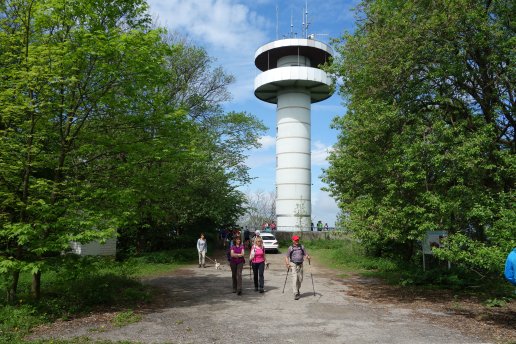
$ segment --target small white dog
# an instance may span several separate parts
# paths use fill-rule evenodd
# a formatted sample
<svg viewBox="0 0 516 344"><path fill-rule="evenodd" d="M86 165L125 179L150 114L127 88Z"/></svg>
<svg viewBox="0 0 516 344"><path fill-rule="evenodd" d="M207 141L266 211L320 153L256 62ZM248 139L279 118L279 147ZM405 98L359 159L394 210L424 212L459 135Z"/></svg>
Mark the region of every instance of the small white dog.
<svg viewBox="0 0 516 344"><path fill-rule="evenodd" d="M221 269L221 264L217 262L216 258L214 261L215 263L215 267L217 270Z"/></svg>

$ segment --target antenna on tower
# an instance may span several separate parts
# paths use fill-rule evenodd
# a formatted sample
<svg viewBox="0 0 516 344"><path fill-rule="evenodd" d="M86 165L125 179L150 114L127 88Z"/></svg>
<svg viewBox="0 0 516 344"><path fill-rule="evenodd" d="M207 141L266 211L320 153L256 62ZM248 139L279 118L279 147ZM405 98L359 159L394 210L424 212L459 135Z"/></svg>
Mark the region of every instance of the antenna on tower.
<svg viewBox="0 0 516 344"><path fill-rule="evenodd" d="M294 37L293 26L293 9L291 9L291 17L290 32L290 38L293 38Z"/></svg>
<svg viewBox="0 0 516 344"><path fill-rule="evenodd" d="M278 1L276 1L276 40L278 40L278 37L279 33L278 35L279 25L279 16Z"/></svg>
<svg viewBox="0 0 516 344"><path fill-rule="evenodd" d="M303 20L304 38L308 38L308 30L310 23L309 24L308 11L308 1L306 0L305 3L305 10Z"/></svg>

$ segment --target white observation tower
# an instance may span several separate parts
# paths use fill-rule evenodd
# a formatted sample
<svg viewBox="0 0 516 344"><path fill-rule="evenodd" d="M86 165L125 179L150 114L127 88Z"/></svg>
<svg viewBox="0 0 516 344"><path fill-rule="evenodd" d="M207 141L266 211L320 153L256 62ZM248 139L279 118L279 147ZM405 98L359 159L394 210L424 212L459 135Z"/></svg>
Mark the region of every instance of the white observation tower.
<svg viewBox="0 0 516 344"><path fill-rule="evenodd" d="M331 97L331 78L318 66L328 61L332 54L331 47L319 41L312 39L313 35L303 39L293 38L277 40L264 45L255 52L255 66L262 71L255 79L254 85L256 97L266 102L277 104L276 113L276 207L277 227L278 231L303 231L310 230L311 217L311 104Z"/></svg>

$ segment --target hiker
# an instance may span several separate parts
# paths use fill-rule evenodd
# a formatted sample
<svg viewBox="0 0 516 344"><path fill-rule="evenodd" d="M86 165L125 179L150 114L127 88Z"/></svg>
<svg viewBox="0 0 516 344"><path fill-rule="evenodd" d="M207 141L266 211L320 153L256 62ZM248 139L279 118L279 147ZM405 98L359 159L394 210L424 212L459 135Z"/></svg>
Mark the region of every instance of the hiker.
<svg viewBox="0 0 516 344"><path fill-rule="evenodd" d="M244 245L246 248L250 248L251 246L250 236L250 232L246 225L244 232Z"/></svg>
<svg viewBox="0 0 516 344"><path fill-rule="evenodd" d="M241 295L242 293L242 272L245 261L244 254L245 256L245 251L244 247L241 243L241 239L238 235L234 238L234 242L230 250L230 265L232 273L232 292Z"/></svg>
<svg viewBox="0 0 516 344"><path fill-rule="evenodd" d="M263 245L263 239L258 236L255 241L254 245L252 246L249 258L252 264L253 276L255 291L259 291L260 293L264 293L264 271L266 264L266 258L265 249Z"/></svg>
<svg viewBox="0 0 516 344"><path fill-rule="evenodd" d="M257 238L260 237L261 233L260 230L256 230L254 233L254 235L252 239L252 244L254 244Z"/></svg>
<svg viewBox="0 0 516 344"><path fill-rule="evenodd" d="M233 231L229 229L228 228L226 236L226 240L228 244L228 247L231 248L233 241L234 236L233 235Z"/></svg>
<svg viewBox="0 0 516 344"><path fill-rule="evenodd" d="M300 298L300 290L301 284L303 280L303 263L305 258L310 260L310 257L304 247L304 246L299 244L299 236L295 235L292 238L292 245L288 249L287 253L285 257L285 262L287 269L292 270L292 284L294 296L294 299L297 300Z"/></svg>
<svg viewBox="0 0 516 344"><path fill-rule="evenodd" d="M204 233L200 233L200 237L197 241L197 246L199 261L199 268L201 268L201 264L205 269L205 260L207 249L207 242L205 238Z"/></svg>
<svg viewBox="0 0 516 344"><path fill-rule="evenodd" d="M511 284L516 285L516 247L512 249L512 250L508 255L506 260L504 274L505 277Z"/></svg>

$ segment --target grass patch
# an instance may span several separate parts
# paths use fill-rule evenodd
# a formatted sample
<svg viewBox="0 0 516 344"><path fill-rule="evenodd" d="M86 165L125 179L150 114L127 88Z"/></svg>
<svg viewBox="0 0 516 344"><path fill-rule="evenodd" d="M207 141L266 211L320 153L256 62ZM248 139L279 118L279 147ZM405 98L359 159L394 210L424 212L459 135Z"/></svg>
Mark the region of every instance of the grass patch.
<svg viewBox="0 0 516 344"><path fill-rule="evenodd" d="M315 257L326 266L339 270L341 277L357 274L367 277L379 278L390 284L405 286L410 286L427 289L448 289L464 294L474 295L481 300L485 300L485 304L490 307L502 307L510 300L515 298L512 287L498 276L488 276L480 279L478 274L472 271L468 271L455 266L448 270L446 263L440 264L436 263L433 268L423 271L422 266L415 261L405 262L387 258L382 258L369 256L358 242L348 239L341 239L337 240L320 240L306 241L305 244L311 255Z"/></svg>
<svg viewBox="0 0 516 344"><path fill-rule="evenodd" d="M21 273L18 291L18 302L13 305L7 305L0 299L0 343L26 343L22 338L27 335L32 327L47 322L51 322L57 319L70 319L95 310L108 307L122 310L129 309L151 300L152 294L151 289L140 282L140 278L153 276L172 271L195 260L198 256L195 250L188 249L146 254L120 262L108 258L98 257L63 256L56 260L52 270L43 271L42 280L42 298L38 301L32 299L30 293L31 276L27 273ZM122 311L117 315L114 326L123 326L140 320L139 316L131 311ZM91 343L83 339L75 339L71 341L41 341L33 343ZM0 286L6 286L5 276L0 276ZM6 295L6 289L0 288L1 295Z"/></svg>
<svg viewBox="0 0 516 344"><path fill-rule="evenodd" d="M114 317L112 321L113 325L117 327L121 327L126 326L130 324L139 322L142 318L142 316L138 314L136 314L131 310L127 310L129 311L124 311L119 313Z"/></svg>
<svg viewBox="0 0 516 344"><path fill-rule="evenodd" d="M350 239L342 240L316 240L306 242L306 246L310 253L327 266L340 270L346 274L351 274L355 273L362 274L369 272L377 273L378 271L389 272L395 272L398 268L397 264L389 259L372 257L367 256L360 244Z"/></svg>

